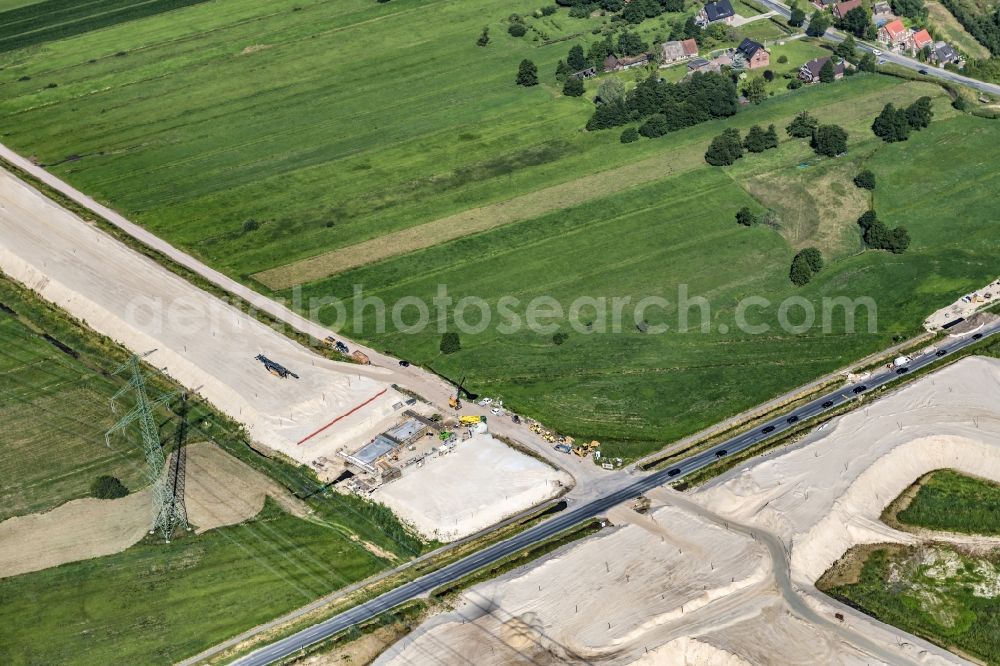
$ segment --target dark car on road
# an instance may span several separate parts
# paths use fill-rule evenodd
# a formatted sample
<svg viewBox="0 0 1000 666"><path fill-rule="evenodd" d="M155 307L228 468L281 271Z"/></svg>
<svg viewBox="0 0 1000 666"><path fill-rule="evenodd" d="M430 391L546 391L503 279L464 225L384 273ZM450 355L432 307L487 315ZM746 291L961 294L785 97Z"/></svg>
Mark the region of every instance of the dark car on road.
<svg viewBox="0 0 1000 666"><path fill-rule="evenodd" d="M792 415L786 419L786 422L790 424L797 422L800 418L796 415Z"/></svg>
<svg viewBox="0 0 1000 666"><path fill-rule="evenodd" d="M854 387L853 392L853 393L858 394L859 394L867 390L867 386L865 385L861 385Z"/></svg>
<svg viewBox="0 0 1000 666"><path fill-rule="evenodd" d="M977 333L972 336L973 341L974 340L978 340L982 338L983 336L983 334L979 333Z"/></svg>
<svg viewBox="0 0 1000 666"><path fill-rule="evenodd" d="M928 73L928 71L927 70L922 68L923 69L918 70L918 73L922 75L927 75Z"/></svg>
<svg viewBox="0 0 1000 666"><path fill-rule="evenodd" d="M822 406L824 408L829 408L833 406L834 402L832 400L828 400L824 402L823 401Z"/></svg>
<svg viewBox="0 0 1000 666"><path fill-rule="evenodd" d="M905 367L901 367L896 370L896 374L899 375L905 374L909 372L909 368L904 366Z"/></svg>
<svg viewBox="0 0 1000 666"><path fill-rule="evenodd" d="M410 362L406 360L399 360L399 366L404 367L408 367L410 366Z"/></svg>
<svg viewBox="0 0 1000 666"><path fill-rule="evenodd" d="M670 478L679 474L681 470L679 468L676 468L669 470L668 475Z"/></svg>
<svg viewBox="0 0 1000 666"><path fill-rule="evenodd" d="M764 427L761 432L765 434L767 434L774 431L775 430L775 426L771 425L767 425L769 426Z"/></svg>
<svg viewBox="0 0 1000 666"><path fill-rule="evenodd" d="M715 450L715 455L717 458L721 458L726 456L728 452L724 449L720 449L716 451Z"/></svg>
<svg viewBox="0 0 1000 666"><path fill-rule="evenodd" d="M947 354L947 350L943 349L939 349L935 354L936 357L941 357Z"/></svg>

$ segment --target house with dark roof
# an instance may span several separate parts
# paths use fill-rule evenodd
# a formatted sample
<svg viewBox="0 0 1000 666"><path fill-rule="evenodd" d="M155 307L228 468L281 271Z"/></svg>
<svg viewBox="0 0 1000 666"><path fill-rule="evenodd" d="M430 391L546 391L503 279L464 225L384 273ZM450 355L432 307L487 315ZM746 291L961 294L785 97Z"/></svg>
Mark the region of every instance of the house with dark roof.
<svg viewBox="0 0 1000 666"><path fill-rule="evenodd" d="M746 60L747 68L752 70L769 65L769 54L763 45L748 38L745 38L736 49L736 53L740 54Z"/></svg>
<svg viewBox="0 0 1000 666"><path fill-rule="evenodd" d="M609 55L603 62L603 67L604 71L615 71L628 69L646 64L650 59L648 54L644 53L634 56L627 56L617 57L613 55Z"/></svg>
<svg viewBox="0 0 1000 666"><path fill-rule="evenodd" d="M931 54L931 58L940 68L947 64L960 62L961 58L951 45L945 42L942 41L935 43Z"/></svg>
<svg viewBox="0 0 1000 666"><path fill-rule="evenodd" d="M826 62L832 60L828 55L827 57L817 58L809 61L803 64L798 73L798 78L806 83L816 83L820 82L820 71ZM834 65L834 80L843 78L845 69L845 65L842 60Z"/></svg>
<svg viewBox="0 0 1000 666"><path fill-rule="evenodd" d="M722 22L729 24L733 23L735 12L731 4L730 0L717 0L714 2L709 2L699 11L698 16L700 24L704 26L711 23Z"/></svg>
<svg viewBox="0 0 1000 666"><path fill-rule="evenodd" d="M832 9L832 13L835 18L842 20L847 13L853 9L862 6L861 0L845 0L834 5Z"/></svg>

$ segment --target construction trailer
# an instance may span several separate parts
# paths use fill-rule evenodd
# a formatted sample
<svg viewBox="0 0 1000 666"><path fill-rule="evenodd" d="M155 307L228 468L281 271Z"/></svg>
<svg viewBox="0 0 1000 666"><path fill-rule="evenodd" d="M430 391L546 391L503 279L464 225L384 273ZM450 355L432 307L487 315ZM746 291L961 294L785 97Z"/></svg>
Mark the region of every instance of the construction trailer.
<svg viewBox="0 0 1000 666"><path fill-rule="evenodd" d="M351 354L351 358L360 364L365 365L370 364L370 360L368 356L360 351L356 350Z"/></svg>

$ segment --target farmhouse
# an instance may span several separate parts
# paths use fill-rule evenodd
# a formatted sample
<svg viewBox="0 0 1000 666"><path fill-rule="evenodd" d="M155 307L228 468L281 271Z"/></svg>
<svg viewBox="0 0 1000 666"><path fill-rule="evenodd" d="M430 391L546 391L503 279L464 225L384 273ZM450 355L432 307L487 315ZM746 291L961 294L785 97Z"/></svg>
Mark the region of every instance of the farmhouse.
<svg viewBox="0 0 1000 666"><path fill-rule="evenodd" d="M862 6L861 0L846 0L833 6L832 12L834 17L842 20L849 11Z"/></svg>
<svg viewBox="0 0 1000 666"><path fill-rule="evenodd" d="M759 68L769 66L769 54L763 45L746 37L737 48L736 52L745 58L747 64L747 68L752 70Z"/></svg>
<svg viewBox="0 0 1000 666"><path fill-rule="evenodd" d="M662 44L663 58L663 63L671 63L676 62L697 56L698 52L698 47L697 42L693 39L688 39L681 41L669 41Z"/></svg>
<svg viewBox="0 0 1000 666"><path fill-rule="evenodd" d="M735 16L735 12L729 0L716 0L718 1L708 3L698 12L698 23L704 27L711 23L722 22L728 24L732 24Z"/></svg>
<svg viewBox="0 0 1000 666"><path fill-rule="evenodd" d="M818 83L820 80L820 71L825 63L831 60L829 56L811 60L803 64L798 73L798 78L807 83ZM840 79L844 77L845 63L842 61L834 65L834 79Z"/></svg>
<svg viewBox="0 0 1000 666"><path fill-rule="evenodd" d="M931 56L932 61L941 66L952 63L956 63L960 61L960 57L951 45L942 41L934 44Z"/></svg>
<svg viewBox="0 0 1000 666"><path fill-rule="evenodd" d="M635 67L641 66L649 62L649 55L644 53L634 56L627 56L619 58L613 55L608 56L603 63L603 67L604 71L615 71L629 69Z"/></svg>
<svg viewBox="0 0 1000 666"><path fill-rule="evenodd" d="M912 34L909 43L910 50L915 54L926 47L931 47L933 43L933 39L926 29L922 29Z"/></svg>
<svg viewBox="0 0 1000 666"><path fill-rule="evenodd" d="M904 45L908 39L909 31L900 19L896 19L884 25L878 31L878 38L882 43L891 48L895 48Z"/></svg>

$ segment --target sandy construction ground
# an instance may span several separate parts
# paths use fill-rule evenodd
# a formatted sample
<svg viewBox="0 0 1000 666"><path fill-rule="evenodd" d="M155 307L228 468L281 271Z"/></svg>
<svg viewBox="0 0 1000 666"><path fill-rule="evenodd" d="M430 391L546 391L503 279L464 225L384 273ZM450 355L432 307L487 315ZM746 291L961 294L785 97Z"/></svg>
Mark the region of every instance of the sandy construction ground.
<svg viewBox="0 0 1000 666"><path fill-rule="evenodd" d="M569 475L510 448L487 434L477 434L444 456L429 457L421 468L409 468L406 475L379 488L372 498L389 506L397 516L410 523L423 535L443 541L451 541L476 532L558 494L573 482Z"/></svg>
<svg viewBox="0 0 1000 666"><path fill-rule="evenodd" d="M82 499L72 501L48 512L12 518L0 523L0 578L40 570L69 562L117 553L140 541L147 534L151 521L151 494L149 488L115 500ZM289 513L303 517L308 509L271 480L210 443L196 443L187 447L187 471L185 489L185 504L190 522L198 533L218 527L238 523L253 517L262 509L267 496L271 496Z"/></svg>
<svg viewBox="0 0 1000 666"><path fill-rule="evenodd" d="M326 360L234 308L227 305L95 229L6 172L0 170L0 269L95 329L136 352L157 349L147 360L187 387L193 389L230 416L243 423L258 442L305 463L319 456L332 457L338 447L365 441L373 435L378 423L390 417L401 396L381 380L387 371ZM258 354L266 355L299 375L300 379L280 379L269 374L254 357ZM300 446L296 442L337 418L343 417L322 434Z"/></svg>
<svg viewBox="0 0 1000 666"><path fill-rule="evenodd" d="M543 560L466 591L453 611L434 617L382 655L377 664L397 666L415 663L492 665L576 663L639 664L646 666L781 664L927 664L964 663L960 658L834 602L815 590L814 581L853 544L881 542L911 543L917 537L890 528L878 520L883 508L920 476L935 469L951 468L1000 481L1000 360L967 358L836 420L792 446L744 464L688 496L663 488L648 493L652 505L645 516L624 505L607 513L615 528L565 547Z"/></svg>

